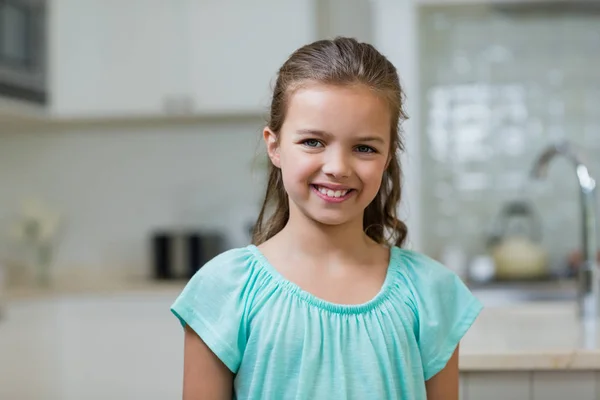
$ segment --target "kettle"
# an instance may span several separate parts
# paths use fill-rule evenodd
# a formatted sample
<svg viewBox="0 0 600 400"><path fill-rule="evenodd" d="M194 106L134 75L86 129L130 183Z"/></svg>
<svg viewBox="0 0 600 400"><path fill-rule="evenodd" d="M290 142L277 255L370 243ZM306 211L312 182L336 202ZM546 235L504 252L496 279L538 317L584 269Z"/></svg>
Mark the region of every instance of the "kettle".
<svg viewBox="0 0 600 400"><path fill-rule="evenodd" d="M496 219L491 237L488 242L488 247L494 261L496 278L500 280L527 280L545 277L548 272L548 257L541 244L541 223L533 208L528 202L521 200L516 200L508 203L503 207ZM522 229L512 232L509 225L518 217L527 220L528 229Z"/></svg>

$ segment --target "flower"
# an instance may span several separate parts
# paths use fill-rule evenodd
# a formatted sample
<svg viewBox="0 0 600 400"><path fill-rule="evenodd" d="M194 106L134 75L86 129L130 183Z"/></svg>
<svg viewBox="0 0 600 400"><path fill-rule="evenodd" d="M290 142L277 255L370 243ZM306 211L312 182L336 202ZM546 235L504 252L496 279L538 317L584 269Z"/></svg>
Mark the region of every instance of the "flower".
<svg viewBox="0 0 600 400"><path fill-rule="evenodd" d="M61 218L60 214L50 209L40 201L35 199L27 199L22 203L21 210L18 220L10 229L10 233L13 238L19 241L24 241L30 243L47 244L53 241L57 234L61 223Z"/></svg>

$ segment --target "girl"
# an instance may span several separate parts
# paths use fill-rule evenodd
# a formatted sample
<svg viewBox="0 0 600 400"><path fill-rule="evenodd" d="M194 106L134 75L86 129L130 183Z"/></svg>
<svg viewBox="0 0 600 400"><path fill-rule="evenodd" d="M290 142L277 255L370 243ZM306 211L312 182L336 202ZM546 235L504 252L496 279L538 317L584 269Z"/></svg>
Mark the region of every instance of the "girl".
<svg viewBox="0 0 600 400"><path fill-rule="evenodd" d="M458 400L458 344L482 308L456 275L430 258L401 247L407 235L407 226L396 218L401 192L398 152L403 147L399 135L399 123L406 118L402 110L403 95L395 67L372 46L345 37L308 44L292 54L279 71L273 95L268 124L262 133L271 163L265 198L250 246L229 250L209 261L192 278L171 308L185 328L183 399L187 400L248 399L258 400L399 399Z"/></svg>

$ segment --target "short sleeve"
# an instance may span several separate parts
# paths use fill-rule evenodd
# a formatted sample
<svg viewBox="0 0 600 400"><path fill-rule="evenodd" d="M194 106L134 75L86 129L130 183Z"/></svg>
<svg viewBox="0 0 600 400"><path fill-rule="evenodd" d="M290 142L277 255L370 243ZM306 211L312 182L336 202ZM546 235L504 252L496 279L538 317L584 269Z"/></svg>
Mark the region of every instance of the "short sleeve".
<svg viewBox="0 0 600 400"><path fill-rule="evenodd" d="M436 261L423 255L412 253L412 282L414 286L413 290L417 315L417 332L419 348L423 365L425 380L430 379L444 368L458 345L460 341L475 321L482 309L482 305L455 273Z"/></svg>
<svg viewBox="0 0 600 400"><path fill-rule="evenodd" d="M193 329L217 357L233 372L237 372L244 352L246 340L245 307L250 269L247 252L242 249L234 249L223 253L208 262L197 271L171 306L171 311L179 320L182 326L188 326Z"/></svg>

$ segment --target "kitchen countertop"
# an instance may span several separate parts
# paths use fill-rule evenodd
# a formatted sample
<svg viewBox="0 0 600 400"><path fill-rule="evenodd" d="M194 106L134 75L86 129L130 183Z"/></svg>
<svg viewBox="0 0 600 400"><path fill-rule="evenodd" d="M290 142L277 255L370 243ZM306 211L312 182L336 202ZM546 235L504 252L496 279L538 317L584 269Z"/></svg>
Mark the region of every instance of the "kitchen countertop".
<svg viewBox="0 0 600 400"><path fill-rule="evenodd" d="M600 370L600 323L596 322L584 324L576 317L576 306L574 302L555 302L531 302L501 306L492 306L484 308L480 315L461 343L460 369L464 372L475 371L587 370ZM57 284L49 288L15 288L4 291L1 298L7 302L51 299L59 297L99 297L133 293L162 294L174 299L185 285L186 281L162 282L130 279L132 280L111 281L91 280Z"/></svg>
<svg viewBox="0 0 600 400"><path fill-rule="evenodd" d="M490 307L484 309L471 329L465 336L461 344L461 354L460 367L462 371L535 370L600 370L600 322L584 323L577 318L577 308L575 302L533 302L507 307Z"/></svg>
<svg viewBox="0 0 600 400"><path fill-rule="evenodd" d="M0 300L8 301L29 300L48 299L67 296L86 296L107 295L131 292L149 293L172 292L175 294L182 290L187 282L183 280L165 281L161 281L137 278L123 278L121 279L82 279L58 281L47 287L26 286L14 287L8 288L0 291Z"/></svg>

